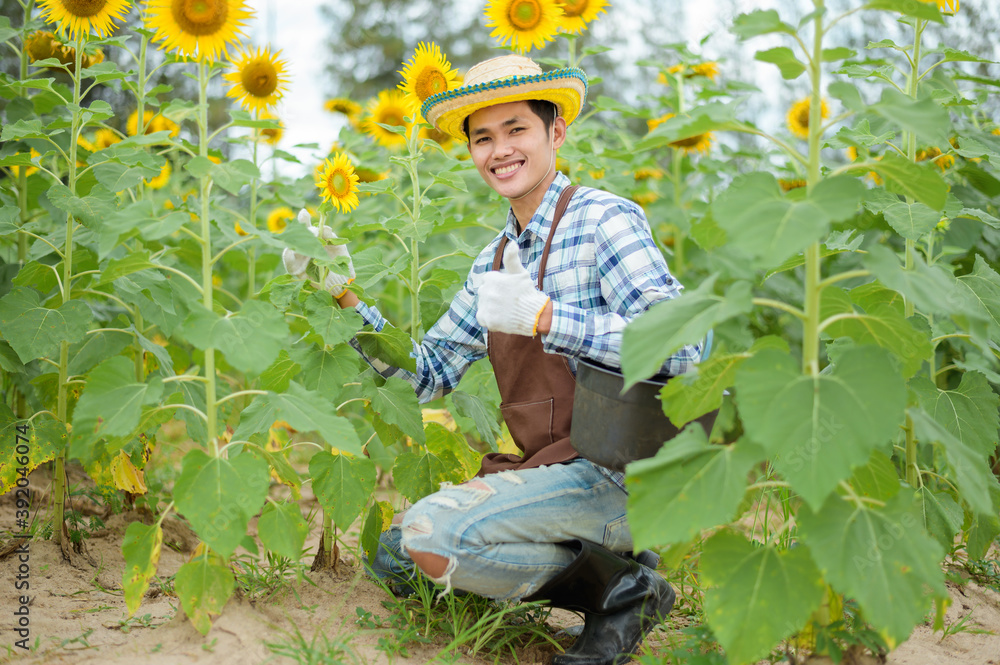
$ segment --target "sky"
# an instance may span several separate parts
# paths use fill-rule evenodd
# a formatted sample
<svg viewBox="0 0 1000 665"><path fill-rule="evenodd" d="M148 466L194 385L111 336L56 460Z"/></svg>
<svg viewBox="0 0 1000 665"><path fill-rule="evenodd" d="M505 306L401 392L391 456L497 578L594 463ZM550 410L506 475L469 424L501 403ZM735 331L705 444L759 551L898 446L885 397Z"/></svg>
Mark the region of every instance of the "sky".
<svg viewBox="0 0 1000 665"><path fill-rule="evenodd" d="M326 51L320 47L331 29L330 24L321 17L319 9L324 0L294 0L294 11L288 11L289 0L248 0L257 17L246 34L257 45L269 44L272 50L281 50L281 58L287 62L288 89L277 109L276 115L284 122L285 132L279 147L297 156L304 163L299 174L310 172L314 164L325 155L337 137L342 123L339 118L322 109L325 99L323 73ZM717 26L720 19L716 11L716 0L700 0L689 5L688 26L683 32L694 37L693 42ZM612 0L609 12L626 12L630 0ZM295 147L297 144L318 143L319 151ZM747 4L761 4L758 0ZM484 37L489 35L484 26Z"/></svg>
<svg viewBox="0 0 1000 665"><path fill-rule="evenodd" d="M285 124L285 132L279 147L295 155L304 162L303 173L310 171L320 155L324 157L339 133L340 124L334 115L324 110L323 77L325 50L318 47L327 37L330 26L319 14L320 0L294 0L294 11L288 11L288 0L249 0L248 4L255 10L257 16L248 35L254 43L260 45L269 44L273 50L281 50L280 58L287 62L288 89L275 113ZM296 144L319 143L319 150L295 149Z"/></svg>

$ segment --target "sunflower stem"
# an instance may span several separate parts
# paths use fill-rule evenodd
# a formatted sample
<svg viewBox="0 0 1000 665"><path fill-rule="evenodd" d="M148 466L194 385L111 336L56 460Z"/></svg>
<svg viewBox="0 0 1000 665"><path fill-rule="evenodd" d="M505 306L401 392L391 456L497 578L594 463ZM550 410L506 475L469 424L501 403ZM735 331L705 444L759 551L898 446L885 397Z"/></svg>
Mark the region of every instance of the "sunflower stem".
<svg viewBox="0 0 1000 665"><path fill-rule="evenodd" d="M247 299L251 299L255 292L255 246L248 247L248 280ZM252 177L250 183L251 190L250 211L250 221L255 230L257 227L256 222L259 179L256 177ZM259 169L258 158L258 151L259 141L253 140L253 164ZM259 119L259 112L255 111L254 116L255 121Z"/></svg>
<svg viewBox="0 0 1000 665"><path fill-rule="evenodd" d="M81 72L84 37L80 30L76 35L75 44L75 67L72 75L74 90L69 151L67 186L74 194L77 175L76 166L81 118ZM65 465L66 459L66 449L64 445L55 457L55 464L52 499L54 510L54 521L53 530L56 543L63 549L67 544L63 542L64 502L66 487ZM57 399L57 419L66 426L68 417L68 388L69 342L64 340L60 344L59 373ZM75 220L71 214L67 214L62 287L62 305L71 300L73 257L73 235Z"/></svg>
<svg viewBox="0 0 1000 665"><path fill-rule="evenodd" d="M411 337L419 344L422 338L421 321L419 303L420 281L419 272L420 268L419 245L417 238L417 228L421 207L421 198L419 176L416 166L417 159L419 155L418 143L419 139L417 130L414 129L408 144L411 159L405 164L411 180L412 190L412 204L410 208L413 233L410 239L410 252L411 270L409 287L411 304Z"/></svg>
<svg viewBox="0 0 1000 665"><path fill-rule="evenodd" d="M810 190L818 184L821 178L820 161L820 143L822 136L822 45L824 33L823 20L825 0L812 0L817 13L814 24L813 54L809 64L809 71L812 86L809 123L807 183ZM803 373L816 377L819 372L819 351L821 272L821 254L819 242L812 242L805 251L805 296L804 309L805 315L803 341Z"/></svg>
<svg viewBox="0 0 1000 665"><path fill-rule="evenodd" d="M202 282L203 304L210 313L214 310L214 287L212 281L212 258L211 227L209 215L209 196L212 182L207 174L200 177L200 207L202 248ZM219 449L217 437L217 416L215 354L214 345L204 350L204 358L206 385L206 400L205 411L207 418L207 431L215 456L219 457ZM207 91L209 76L205 59L200 59L198 63L199 96L198 115L199 145L199 156L208 159L208 108Z"/></svg>
<svg viewBox="0 0 1000 665"><path fill-rule="evenodd" d="M920 475L917 463L917 442L911 417L907 412L904 429L905 435L905 474L907 483L914 488L918 488L920 484ZM913 56L910 60L911 69L908 78L907 94L916 101L918 96L919 84L919 65L921 57L922 35L927 23L924 19L917 19L914 28ZM910 271L914 269L915 242L911 239L905 239L904 269ZM905 134L905 141L907 157L911 162L916 162L916 134L908 130ZM912 299L904 297L904 316L909 317L914 315L915 307ZM912 205L914 198L906 196L907 203ZM935 380L933 369L930 376L931 382Z"/></svg>
<svg viewBox="0 0 1000 665"><path fill-rule="evenodd" d="M145 101L147 80L148 76L146 71L149 37L145 34L141 35L138 63L138 78L136 91L137 103L137 127L145 116ZM137 336L134 341L135 353L134 367L137 382L143 383L145 378L144 363L144 350ZM141 335L145 324L141 313L137 308L135 312L135 319L134 324L137 332ZM140 179L137 187L139 200L144 199L147 193L144 179ZM142 244L140 239L136 237L134 251L141 251ZM144 22L144 11L141 11L141 18Z"/></svg>

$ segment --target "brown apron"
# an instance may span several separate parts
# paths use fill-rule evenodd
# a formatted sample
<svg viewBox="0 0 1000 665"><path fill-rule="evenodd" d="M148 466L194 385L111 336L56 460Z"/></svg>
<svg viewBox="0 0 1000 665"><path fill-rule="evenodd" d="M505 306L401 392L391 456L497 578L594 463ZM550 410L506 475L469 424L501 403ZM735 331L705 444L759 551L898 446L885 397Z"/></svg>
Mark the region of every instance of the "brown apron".
<svg viewBox="0 0 1000 665"><path fill-rule="evenodd" d="M490 331L487 335L488 356L493 367L501 398L501 413L515 443L524 455L489 453L482 460L479 476L506 470L531 468L568 461L579 456L569 443L575 385L575 379L564 356L545 353L540 336L531 337ZM564 189L557 204L540 263L537 287L542 290L545 267L556 228L577 186L569 186ZM499 270L508 237L503 236L495 254L492 270Z"/></svg>

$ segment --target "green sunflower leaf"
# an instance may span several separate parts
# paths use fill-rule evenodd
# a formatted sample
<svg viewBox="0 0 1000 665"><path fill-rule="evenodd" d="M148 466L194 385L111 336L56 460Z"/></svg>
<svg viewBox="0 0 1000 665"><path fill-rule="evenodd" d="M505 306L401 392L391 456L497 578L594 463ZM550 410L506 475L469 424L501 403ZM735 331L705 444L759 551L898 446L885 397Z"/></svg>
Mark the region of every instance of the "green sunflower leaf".
<svg viewBox="0 0 1000 665"><path fill-rule="evenodd" d="M758 52L755 55L755 59L759 61L774 64L779 67L782 77L786 80L792 80L798 77L806 70L806 66L802 62L798 60L794 53L790 48L784 47L778 47Z"/></svg>
<svg viewBox="0 0 1000 665"><path fill-rule="evenodd" d="M851 502L838 495L831 495L823 505L815 511L806 506L799 513L799 533L825 577L839 591L856 599L867 620L878 630L884 630L897 643L908 638L914 626L924 618L932 604L927 589L937 598L945 597L944 575L940 565L945 550L921 528L920 518L913 510L913 490L903 489L881 509L864 502Z"/></svg>
<svg viewBox="0 0 1000 665"><path fill-rule="evenodd" d="M380 386L373 381L366 381L362 389L364 396L371 400L371 409L381 417L385 422L398 427L404 433L420 443L424 443L425 439L420 405L412 386L403 379L392 377L385 380L384 385Z"/></svg>
<svg viewBox="0 0 1000 665"><path fill-rule="evenodd" d="M328 346L333 346L351 340L364 323L359 314L354 309L343 309L333 304L332 295L326 291L316 291L307 298L304 304L307 318L314 331L320 335Z"/></svg>
<svg viewBox="0 0 1000 665"><path fill-rule="evenodd" d="M86 302L79 300L70 300L54 310L42 306L38 292L31 288L15 286L0 301L0 334L10 345L24 364L41 357L53 357L57 354L60 343L65 342L72 344L83 340L93 318L93 314Z"/></svg>
<svg viewBox="0 0 1000 665"><path fill-rule="evenodd" d="M795 633L808 622L811 613L819 607L824 595L823 577L804 546L782 552L773 546L759 546L732 532L722 530L705 542L701 558L701 570L709 587L705 593L705 612L708 623L724 648L730 663L749 663L764 657L783 639Z"/></svg>
<svg viewBox="0 0 1000 665"><path fill-rule="evenodd" d="M411 356L413 349L413 343L409 335L387 323L381 331L377 332L369 325L364 326L361 332L357 333L357 339L364 353L389 365L412 372L416 372L416 359Z"/></svg>
<svg viewBox="0 0 1000 665"><path fill-rule="evenodd" d="M357 457L341 454L332 454L327 451L321 451L312 456L309 463L309 472L317 498L339 529L346 531L362 511L368 499L374 490L376 481L376 466L368 457Z"/></svg>
<svg viewBox="0 0 1000 665"><path fill-rule="evenodd" d="M916 377L910 381L909 387L917 396L921 407L927 414L964 443L983 456L988 457L996 451L999 422L1000 397L995 393L984 375L974 371L963 372L959 386L951 390L942 390L925 377Z"/></svg>
<svg viewBox="0 0 1000 665"><path fill-rule="evenodd" d="M298 502L269 502L265 505L258 522L258 533L262 543L268 549L295 562L301 557L303 546L309 530L308 525L303 517Z"/></svg>
<svg viewBox="0 0 1000 665"><path fill-rule="evenodd" d="M796 31L794 27L781 21L779 14L776 10L757 10L747 13L738 15L734 20L731 30L738 38L742 40L761 35L773 33L780 33L795 35Z"/></svg>
<svg viewBox="0 0 1000 665"><path fill-rule="evenodd" d="M127 527L122 545L122 552L126 565L123 575L122 586L128 611L130 617L134 615L150 585L150 581L155 574L161 551L163 532L160 524L146 525L141 522L131 522Z"/></svg>
<svg viewBox="0 0 1000 665"><path fill-rule="evenodd" d="M926 163L916 164L892 152L888 152L881 159L871 164L870 168L886 180L889 191L906 195L926 205L933 210L942 210L947 202L948 186L935 166Z"/></svg>
<svg viewBox="0 0 1000 665"><path fill-rule="evenodd" d="M731 285L724 296L714 294L716 277L712 276L701 283L695 291L687 292L682 296L656 303L634 319L626 326L623 336L621 356L622 370L625 377L624 389L657 374L666 360L685 345L700 343L712 327L737 316L749 313L752 307L750 285L746 282L737 282Z"/></svg>
<svg viewBox="0 0 1000 665"><path fill-rule="evenodd" d="M921 203L908 204L904 202L899 202L886 207L883 212L887 223L904 238L912 240L918 240L935 227L941 219L941 213L932 209Z"/></svg>
<svg viewBox="0 0 1000 665"><path fill-rule="evenodd" d="M213 457L199 449L192 449L183 458L181 471L174 488L174 498L179 512L186 517L199 537L224 557L229 557L244 538L249 521L263 506L270 482L267 462L249 452L244 452L232 458Z"/></svg>
<svg viewBox="0 0 1000 665"><path fill-rule="evenodd" d="M733 520L745 493L747 472L764 457L760 448L745 440L732 445L710 445L702 426L694 424L688 427L658 451L654 457L635 461L626 466L629 522L636 548L641 550L652 546L684 542L696 536L702 530Z"/></svg>
<svg viewBox="0 0 1000 665"><path fill-rule="evenodd" d="M235 588L235 578L225 560L214 553L204 552L193 560L182 565L175 575L175 590L185 612L196 629L203 635L207 635L212 625L212 616L220 614Z"/></svg>
<svg viewBox="0 0 1000 665"><path fill-rule="evenodd" d="M15 487L19 477L25 476L42 464L55 458L65 447L67 440L66 426L43 414L30 422L17 419L6 403L0 401L0 438L5 444L0 449L0 496Z"/></svg>
<svg viewBox="0 0 1000 665"><path fill-rule="evenodd" d="M396 457L393 467L393 478L400 493L410 501L414 502L430 494L439 490L441 482L461 482L460 464L452 453L445 451L441 456L426 452L405 452Z"/></svg>
<svg viewBox="0 0 1000 665"><path fill-rule="evenodd" d="M123 436L131 433L139 426L144 407L158 403L163 392L163 381L158 377L153 376L145 383L137 382L134 362L123 356L115 356L99 364L88 374L86 386L73 413L73 425L74 437L80 436L86 439L113 436Z"/></svg>
<svg viewBox="0 0 1000 665"><path fill-rule="evenodd" d="M361 445L354 427L346 418L335 415L335 407L321 393L308 390L293 380L285 393L270 392L265 395L259 395L242 411L239 425L233 435L233 440L246 440L260 442L266 439L267 431L276 420L284 420L295 429L301 431L316 431L329 445L357 455L361 455Z"/></svg>
<svg viewBox="0 0 1000 665"><path fill-rule="evenodd" d="M961 498L965 500L973 510L979 513L989 513L993 508L989 488L997 482L987 461L987 457L960 439L922 409L912 408L907 411L912 421L916 435L922 442L939 444L944 450L950 469L949 475L955 479L955 483L961 491Z"/></svg>
<svg viewBox="0 0 1000 665"><path fill-rule="evenodd" d="M788 351L787 341L773 336L758 339L752 348L745 352L723 355L714 354L707 360L698 364L692 371L668 381L660 391L660 395L665 413L676 427L682 427L687 423L721 407L726 389L732 386L735 380L735 372L744 361L752 357L758 351L765 348L778 348Z"/></svg>
<svg viewBox="0 0 1000 665"><path fill-rule="evenodd" d="M902 377L886 351L872 346L862 346L845 351L839 358L833 372L812 376L803 374L799 363L787 353L773 349L765 349L747 361L737 370L735 386L746 435L765 449L769 455L776 455L775 466L811 507L818 508L841 481L849 477L854 466L865 464L874 450L892 439L903 419L907 396Z"/></svg>

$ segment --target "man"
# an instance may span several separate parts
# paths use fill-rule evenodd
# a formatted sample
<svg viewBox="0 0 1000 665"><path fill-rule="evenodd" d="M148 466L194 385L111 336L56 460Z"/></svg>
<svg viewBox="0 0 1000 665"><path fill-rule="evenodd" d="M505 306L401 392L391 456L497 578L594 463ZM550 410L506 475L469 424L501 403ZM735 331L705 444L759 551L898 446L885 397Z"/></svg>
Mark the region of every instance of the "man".
<svg viewBox="0 0 1000 665"><path fill-rule="evenodd" d="M499 599L548 600L555 606L583 612L586 625L575 645L552 661L558 665L601 665L626 662L644 637L673 607L674 591L657 573L632 557L623 476L579 457L568 441L577 358L619 367L621 334L627 322L657 301L678 296L682 287L671 277L641 209L632 202L600 190L580 187L558 212L557 203L570 183L555 167L557 152L586 97L587 79L578 68L544 72L527 57L506 54L470 68L462 87L427 98L421 113L441 131L465 140L473 162L484 182L511 202L505 229L477 256L468 278L448 310L414 349L417 370L414 374L367 359L383 375L409 379L423 403L453 390L469 364L488 355L502 396L501 412L522 455L486 454L478 477L457 486L447 486L412 505L384 535L372 568L376 575L407 577L415 565L437 583ZM378 330L385 320L346 288L351 275L332 275L325 284L343 307L353 307ZM698 345L686 347L665 362L664 373L682 374L701 358ZM303 276L309 259L285 249L285 263L290 273ZM332 255L349 256L343 245L328 248Z"/></svg>

